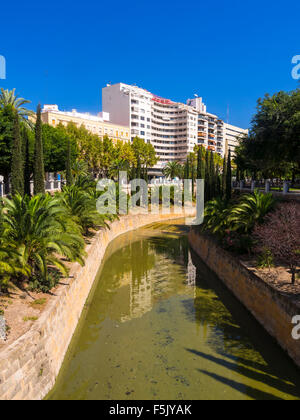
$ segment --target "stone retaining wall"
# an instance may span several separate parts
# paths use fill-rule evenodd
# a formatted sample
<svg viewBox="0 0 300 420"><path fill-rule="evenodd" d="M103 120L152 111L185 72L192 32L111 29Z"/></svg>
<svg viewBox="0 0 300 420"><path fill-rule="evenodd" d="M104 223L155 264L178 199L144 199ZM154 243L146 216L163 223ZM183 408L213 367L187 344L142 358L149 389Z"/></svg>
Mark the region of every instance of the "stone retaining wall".
<svg viewBox="0 0 300 420"><path fill-rule="evenodd" d="M111 224L110 230L99 231L87 249L88 255L84 268L75 263L70 272L70 281L68 285L59 287L54 298L50 300L45 310L30 330L7 348L0 352L0 400L42 400L53 387L85 304L96 277L108 244L118 236L127 232L158 221L174 219L184 217L184 214L162 215L143 215L125 216Z"/></svg>
<svg viewBox="0 0 300 420"><path fill-rule="evenodd" d="M285 295L277 290L269 284L250 271L236 258L229 253L218 246L212 238L198 234L195 230L191 230L189 237L189 241L192 248L228 288L244 305L252 314L257 320L290 356L296 364L300 367L300 340L294 340L292 337L292 329L296 326L292 324L292 318L297 315L300 315L300 306L295 303Z"/></svg>

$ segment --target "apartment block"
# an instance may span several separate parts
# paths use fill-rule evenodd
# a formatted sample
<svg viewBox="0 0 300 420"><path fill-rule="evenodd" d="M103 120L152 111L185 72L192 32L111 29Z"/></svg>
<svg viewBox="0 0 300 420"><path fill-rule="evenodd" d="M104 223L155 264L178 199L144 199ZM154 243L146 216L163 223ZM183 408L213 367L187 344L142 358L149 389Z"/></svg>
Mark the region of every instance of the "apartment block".
<svg viewBox="0 0 300 420"><path fill-rule="evenodd" d="M224 143L225 126L224 122L217 116L213 114L207 112L206 106L203 102L202 98L198 97L193 98L195 99L188 99L187 104L197 110L198 116L198 145L202 145L207 149L224 156L225 152L225 141Z"/></svg>
<svg viewBox="0 0 300 420"><path fill-rule="evenodd" d="M247 136L249 131L236 126L234 126L226 123L224 124L225 132L225 151L226 155L229 151L231 151L231 155L234 156L236 147L239 145L239 139L242 137Z"/></svg>
<svg viewBox="0 0 300 420"><path fill-rule="evenodd" d="M132 141L135 136L142 138L146 142L151 143L154 147L159 160L158 164L151 171L153 175L157 174L161 174L161 170L168 161L184 161L188 153L193 151L194 147L197 143L198 121L198 114L196 110L189 106L184 104L165 99L153 94L146 90L138 87L120 83L113 85L109 85L102 89L102 103L103 111L110 114L110 118L113 123L129 125Z"/></svg>
<svg viewBox="0 0 300 420"><path fill-rule="evenodd" d="M97 135L101 138L106 135L115 142L118 140L125 141L130 141L130 131L128 125L114 124L110 121L109 113L103 112L97 115L97 116L86 113L78 113L75 109L70 112L60 111L57 105L45 105L42 111L42 122L54 126L54 127L60 124L66 125L71 122L75 124L78 128L83 125L90 132Z"/></svg>
<svg viewBox="0 0 300 420"><path fill-rule="evenodd" d="M188 154L194 150L195 145L202 145L207 149L224 156L229 148L234 152L239 136L249 131L227 124L216 115L207 112L207 108L200 97L196 96L192 99L188 99L186 104L162 98L142 88L122 83L112 85L108 85L102 89L102 105L104 113L109 113L111 122L117 124L122 124L130 127L130 134L131 140L137 136L152 144L160 160L156 167L151 170L153 174L161 174L161 170L169 161L185 161Z"/></svg>

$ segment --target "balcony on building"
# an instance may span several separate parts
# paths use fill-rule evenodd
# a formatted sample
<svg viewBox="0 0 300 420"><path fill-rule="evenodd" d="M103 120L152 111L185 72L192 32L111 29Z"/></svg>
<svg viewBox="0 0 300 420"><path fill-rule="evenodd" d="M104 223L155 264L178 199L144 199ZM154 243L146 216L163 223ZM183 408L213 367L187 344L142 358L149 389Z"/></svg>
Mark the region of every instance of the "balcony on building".
<svg viewBox="0 0 300 420"><path fill-rule="evenodd" d="M206 133L204 132L198 132L198 137L206 137Z"/></svg>

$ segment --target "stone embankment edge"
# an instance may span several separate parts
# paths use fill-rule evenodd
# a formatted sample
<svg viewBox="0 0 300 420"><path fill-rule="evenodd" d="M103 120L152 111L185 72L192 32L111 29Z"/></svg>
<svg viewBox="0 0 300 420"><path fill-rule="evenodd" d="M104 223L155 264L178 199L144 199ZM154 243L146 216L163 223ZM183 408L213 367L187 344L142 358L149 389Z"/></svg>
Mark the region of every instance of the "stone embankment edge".
<svg viewBox="0 0 300 420"><path fill-rule="evenodd" d="M99 231L87 247L87 256L84 268L77 263L72 265L68 284L60 286L55 292L55 296L51 299L38 321L34 323L30 330L6 348L0 352L0 400L42 400L53 387L79 320L85 304L93 285L106 250L110 242L120 235L152 223L182 218L186 215L182 214L163 214L131 215L122 217L110 225L110 229Z"/></svg>
<svg viewBox="0 0 300 420"><path fill-rule="evenodd" d="M295 326L292 323L293 316L300 315L300 307L287 296L279 291L252 272L246 267L234 256L217 245L213 238L200 234L193 229L189 232L189 243L194 251L248 310L291 358L299 368L300 366L300 340L293 339L292 335L292 331Z"/></svg>

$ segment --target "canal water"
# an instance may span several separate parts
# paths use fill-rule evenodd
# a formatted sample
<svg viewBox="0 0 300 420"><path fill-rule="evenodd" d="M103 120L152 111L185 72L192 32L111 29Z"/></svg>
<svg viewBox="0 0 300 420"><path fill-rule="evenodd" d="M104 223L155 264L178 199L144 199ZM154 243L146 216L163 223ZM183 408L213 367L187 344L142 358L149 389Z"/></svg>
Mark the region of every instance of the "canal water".
<svg viewBox="0 0 300 420"><path fill-rule="evenodd" d="M181 224L172 222L152 225L117 238L109 247L99 272L97 281L88 301L55 386L47 398L54 400L126 399L130 400L149 399L253 399L257 400L274 399L300 399L300 372L244 308L227 290L218 279L189 248L186 227Z"/></svg>

